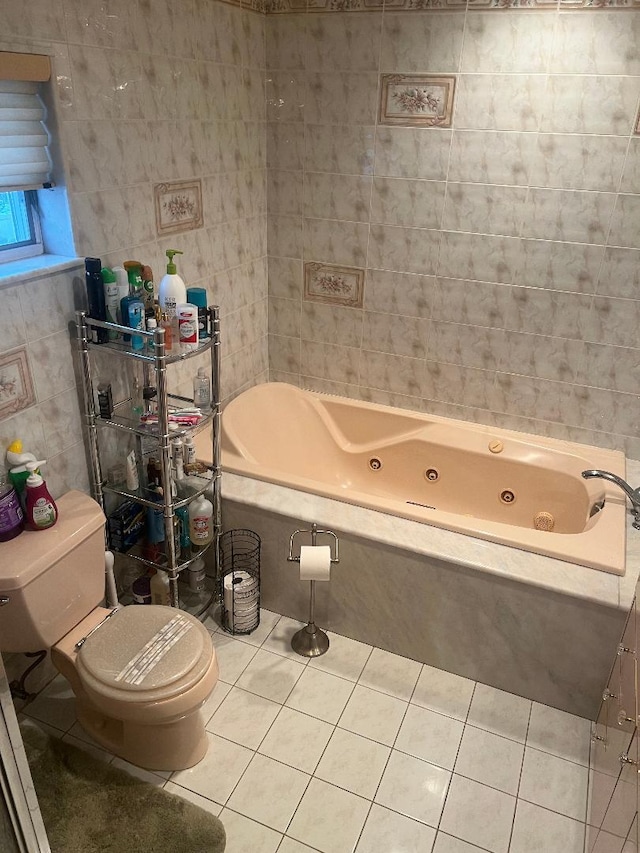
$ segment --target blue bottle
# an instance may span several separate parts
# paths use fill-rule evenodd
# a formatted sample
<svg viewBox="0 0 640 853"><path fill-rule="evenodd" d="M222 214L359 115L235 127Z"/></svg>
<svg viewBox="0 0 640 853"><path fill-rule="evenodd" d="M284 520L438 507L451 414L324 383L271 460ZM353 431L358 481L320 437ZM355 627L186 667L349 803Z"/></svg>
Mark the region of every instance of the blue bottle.
<svg viewBox="0 0 640 853"><path fill-rule="evenodd" d="M128 326L133 329L144 329L144 318L145 314L144 303L136 296L130 295L122 298L120 304L122 320L122 324ZM125 334L123 339L125 343L131 342L132 349L137 351L144 349L144 339L140 336L134 335L130 336Z"/></svg>

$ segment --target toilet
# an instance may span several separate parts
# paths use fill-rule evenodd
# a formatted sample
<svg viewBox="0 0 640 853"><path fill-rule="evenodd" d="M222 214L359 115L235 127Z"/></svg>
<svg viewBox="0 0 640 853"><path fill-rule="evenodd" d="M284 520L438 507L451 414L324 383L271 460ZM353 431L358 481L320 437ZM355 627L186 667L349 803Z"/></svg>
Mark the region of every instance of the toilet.
<svg viewBox="0 0 640 853"><path fill-rule="evenodd" d="M192 767L206 755L207 739L200 709L218 681L218 665L210 634L194 616L175 608L151 605L123 607L114 611L100 606L104 599L104 516L98 504L82 492L72 490L58 500L59 520L54 527L41 531L27 531L0 546L0 652L31 652L50 648L53 663L70 684L75 695L77 718L88 734L103 747L131 763L152 770L172 771Z"/></svg>

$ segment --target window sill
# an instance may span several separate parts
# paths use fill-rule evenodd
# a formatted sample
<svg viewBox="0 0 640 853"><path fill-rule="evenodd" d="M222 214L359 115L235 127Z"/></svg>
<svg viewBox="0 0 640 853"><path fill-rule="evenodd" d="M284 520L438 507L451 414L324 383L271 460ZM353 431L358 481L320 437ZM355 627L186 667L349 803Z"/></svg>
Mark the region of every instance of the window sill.
<svg viewBox="0 0 640 853"><path fill-rule="evenodd" d="M32 257L0 264L0 289L47 275L51 275L66 270L81 267L83 263L82 259L52 254L43 254Z"/></svg>

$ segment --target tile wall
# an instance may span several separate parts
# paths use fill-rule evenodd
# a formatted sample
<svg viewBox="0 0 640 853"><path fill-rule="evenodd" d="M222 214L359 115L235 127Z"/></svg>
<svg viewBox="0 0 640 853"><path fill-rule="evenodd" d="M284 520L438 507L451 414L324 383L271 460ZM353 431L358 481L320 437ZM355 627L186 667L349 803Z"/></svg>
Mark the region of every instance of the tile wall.
<svg viewBox="0 0 640 853"><path fill-rule="evenodd" d="M0 50L49 53L53 58L53 82L62 165L67 185L77 255L95 255L111 266L133 257L151 264L158 282L164 271L166 248L175 247L185 251L179 267L188 285L206 286L211 304L221 304L223 337L223 396L227 398L267 376L266 177L264 81L264 15L212 0L145 0L102 2L68 0L55 4L40 0L24 6L1 0L3 30ZM49 458L48 479L56 495L74 485L88 488L68 325L82 299L82 269L19 283L0 290L0 354L26 343L37 394L36 405L0 423L0 467L4 462L4 448L17 435L41 458ZM153 198L153 183L200 178L203 184L204 228L157 239ZM172 371L188 394L195 366L192 362Z"/></svg>
<svg viewBox="0 0 640 853"><path fill-rule="evenodd" d="M640 12L636 9L568 9L566 4L484 11L463 4L452 11L430 7L420 12L385 10L271 15L267 16L267 119L270 379L479 422L624 449L633 459L640 456L637 428L640 300L640 136L634 135L640 92ZM381 73L456 75L452 127L390 127L377 122ZM321 304L303 299L303 263L344 265L366 270L363 309Z"/></svg>

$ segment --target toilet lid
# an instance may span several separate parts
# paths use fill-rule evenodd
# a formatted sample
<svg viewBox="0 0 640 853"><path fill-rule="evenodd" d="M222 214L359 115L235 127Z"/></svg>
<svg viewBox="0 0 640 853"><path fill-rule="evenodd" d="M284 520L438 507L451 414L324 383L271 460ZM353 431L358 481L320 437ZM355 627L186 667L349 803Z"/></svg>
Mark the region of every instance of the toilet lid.
<svg viewBox="0 0 640 853"><path fill-rule="evenodd" d="M197 619L184 611L162 606L147 605L126 607L119 611L86 640L79 653L80 670L85 672L100 685L109 689L136 692L162 690L179 681L197 681L209 662L210 655L205 654L211 643L208 632Z"/></svg>

